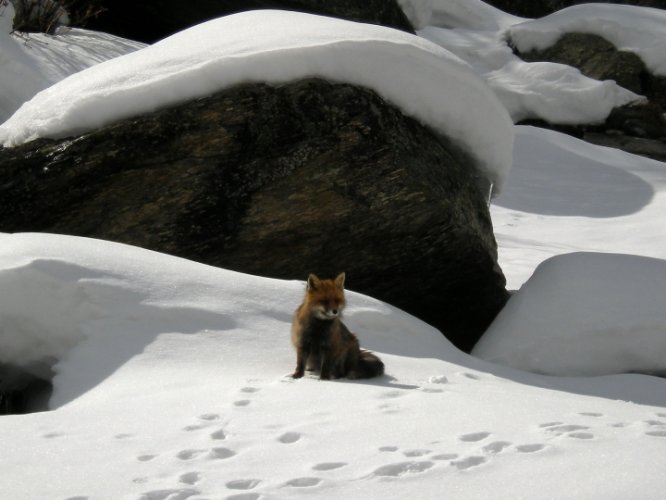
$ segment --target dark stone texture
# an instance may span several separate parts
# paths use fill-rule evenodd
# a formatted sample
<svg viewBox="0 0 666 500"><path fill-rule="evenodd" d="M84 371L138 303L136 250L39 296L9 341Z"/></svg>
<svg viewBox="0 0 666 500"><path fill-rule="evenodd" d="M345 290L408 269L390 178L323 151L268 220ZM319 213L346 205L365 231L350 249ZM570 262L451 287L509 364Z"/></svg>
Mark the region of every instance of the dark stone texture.
<svg viewBox="0 0 666 500"><path fill-rule="evenodd" d="M205 98L121 122L71 140L41 140L11 149L0 149L0 232L38 231L80 235L123 242L242 272L289 279L305 279L310 271L326 277L346 270L349 288L392 303L436 326L460 348L469 351L506 301L505 279L497 264L496 246L486 200L488 185L471 160L446 139L402 113L369 90L311 79L276 87L263 84L245 84Z"/></svg>
<svg viewBox="0 0 666 500"><path fill-rule="evenodd" d="M208 0L189 0L185 8L181 0L150 0L138 2L131 0L101 0L104 11L95 18L88 20L87 25L89 29L103 31L135 40L152 43L184 29L211 19L239 12L260 9L275 9L305 12L373 24L379 24L413 33L413 29L396 0Z"/></svg>
<svg viewBox="0 0 666 500"><path fill-rule="evenodd" d="M534 18L540 18L569 6L585 3L601 3L622 4L665 9L666 7L666 0L541 0L537 1L531 0L486 0L487 3L496 7L506 12L523 17Z"/></svg>

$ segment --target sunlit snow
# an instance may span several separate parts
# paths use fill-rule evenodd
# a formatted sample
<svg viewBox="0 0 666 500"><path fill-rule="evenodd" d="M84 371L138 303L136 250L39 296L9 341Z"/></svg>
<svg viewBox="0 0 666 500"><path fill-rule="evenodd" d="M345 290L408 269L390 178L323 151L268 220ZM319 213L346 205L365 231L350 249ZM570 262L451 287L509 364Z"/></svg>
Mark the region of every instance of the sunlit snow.
<svg viewBox="0 0 666 500"><path fill-rule="evenodd" d="M549 131L507 124L515 140L512 165L503 191L490 205L501 265L514 295L478 348L477 354L508 367L463 354L434 329L387 304L348 290L345 323L386 363L386 376L365 381L290 379L296 361L289 337L290 316L302 298L304 283L244 275L116 243L60 235L0 233L0 361L31 367L40 362L54 361L54 391L48 412L0 417L0 496L17 500L54 499L198 500L220 498L239 500L292 499L306 496L326 500L378 498L394 499L515 500L639 498L661 500L666 483L666 384L661 378L622 371L662 373L666 314L662 309L666 255L666 164ZM431 8L421 19L448 19L436 29L448 30L440 40L482 76L511 63L499 33L518 20L475 0L413 0L412 5ZM563 108L571 105L568 79L560 79L544 95ZM425 63L427 78L436 76L431 43L413 68ZM397 43L392 53L382 41L382 54L393 59L414 49ZM515 89L521 106L540 83ZM444 52L446 69L466 67ZM600 109L609 102L592 94L590 107ZM347 286L354 290L354 276L348 275ZM476 116L480 132L488 124ZM409 69L416 86L418 71ZM489 110L481 105L472 115Z"/></svg>

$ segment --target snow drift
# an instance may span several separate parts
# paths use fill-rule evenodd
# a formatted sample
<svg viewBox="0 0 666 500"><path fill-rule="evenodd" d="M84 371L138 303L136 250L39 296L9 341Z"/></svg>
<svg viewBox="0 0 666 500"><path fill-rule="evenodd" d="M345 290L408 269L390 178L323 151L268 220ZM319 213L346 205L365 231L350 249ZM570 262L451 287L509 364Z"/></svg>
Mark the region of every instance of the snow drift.
<svg viewBox="0 0 666 500"><path fill-rule="evenodd" d="M666 261L630 255L575 253L554 257L542 263L527 282L511 299L473 350L473 354L487 360L539 373L569 376L591 376L604 374L633 372L666 374L666 311L663 300L666 295Z"/></svg>

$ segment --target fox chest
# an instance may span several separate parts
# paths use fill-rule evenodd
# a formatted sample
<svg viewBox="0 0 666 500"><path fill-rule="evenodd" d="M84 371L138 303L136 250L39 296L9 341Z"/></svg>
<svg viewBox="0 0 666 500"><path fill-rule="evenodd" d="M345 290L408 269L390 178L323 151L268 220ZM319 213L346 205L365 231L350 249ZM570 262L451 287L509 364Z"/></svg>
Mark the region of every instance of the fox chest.
<svg viewBox="0 0 666 500"><path fill-rule="evenodd" d="M300 340L302 347L309 348L324 348L328 347L332 344L336 325L331 321L320 320L316 318L312 318L303 325L303 332Z"/></svg>

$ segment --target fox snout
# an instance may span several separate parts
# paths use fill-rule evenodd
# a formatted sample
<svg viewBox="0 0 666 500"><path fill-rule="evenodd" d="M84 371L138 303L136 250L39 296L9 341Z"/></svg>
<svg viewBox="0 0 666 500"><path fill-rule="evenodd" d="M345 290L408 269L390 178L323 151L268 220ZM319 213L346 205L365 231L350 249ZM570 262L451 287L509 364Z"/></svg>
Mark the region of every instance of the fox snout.
<svg viewBox="0 0 666 500"><path fill-rule="evenodd" d="M329 320L337 318L340 314L341 310L337 307L329 308L322 306L316 307L316 315L321 319Z"/></svg>

